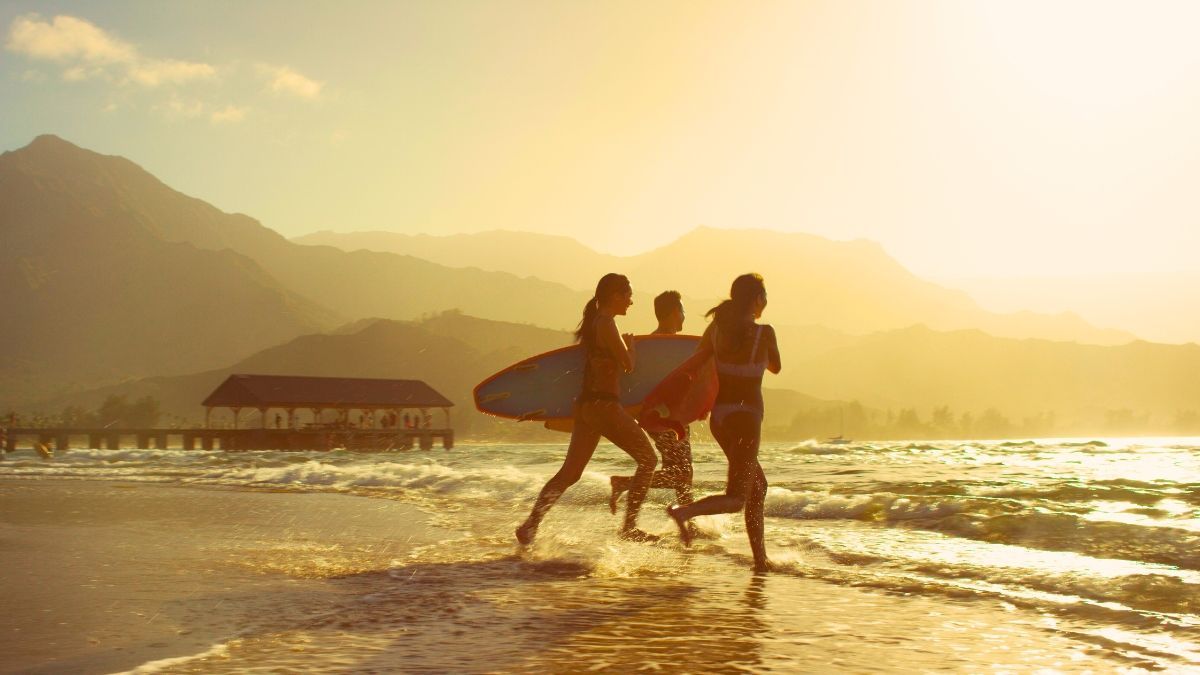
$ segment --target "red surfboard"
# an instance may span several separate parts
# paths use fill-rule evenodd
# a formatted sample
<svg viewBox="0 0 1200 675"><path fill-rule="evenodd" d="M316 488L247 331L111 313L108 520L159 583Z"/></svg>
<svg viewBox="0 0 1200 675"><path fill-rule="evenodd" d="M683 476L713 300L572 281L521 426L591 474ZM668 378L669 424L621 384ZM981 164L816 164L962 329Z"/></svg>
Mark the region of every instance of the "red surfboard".
<svg viewBox="0 0 1200 675"><path fill-rule="evenodd" d="M673 431L680 438L685 437L685 427L692 422L706 418L715 402L719 384L712 354L708 351L696 353L664 378L645 398L638 416L638 422L647 431L654 432Z"/></svg>

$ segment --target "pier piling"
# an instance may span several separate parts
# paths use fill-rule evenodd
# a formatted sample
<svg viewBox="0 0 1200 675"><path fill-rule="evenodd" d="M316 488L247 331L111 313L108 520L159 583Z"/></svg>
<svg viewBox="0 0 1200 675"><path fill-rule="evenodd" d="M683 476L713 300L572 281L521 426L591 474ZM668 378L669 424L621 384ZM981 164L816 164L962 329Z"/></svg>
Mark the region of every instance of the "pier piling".
<svg viewBox="0 0 1200 675"><path fill-rule="evenodd" d="M231 429L190 428L186 429L125 429L9 428L0 445L8 452L21 448L68 450L72 436L85 439L89 449L119 450L123 437L129 437L134 448L168 450L173 436L179 436L182 449L193 450L199 446L206 450L218 449L229 451L278 450L282 451L325 450L340 448L380 452L409 450L418 445L423 450L431 450L439 440L443 449L453 449L455 442L453 429L444 428L420 429L374 428L349 428L264 429L260 428Z"/></svg>

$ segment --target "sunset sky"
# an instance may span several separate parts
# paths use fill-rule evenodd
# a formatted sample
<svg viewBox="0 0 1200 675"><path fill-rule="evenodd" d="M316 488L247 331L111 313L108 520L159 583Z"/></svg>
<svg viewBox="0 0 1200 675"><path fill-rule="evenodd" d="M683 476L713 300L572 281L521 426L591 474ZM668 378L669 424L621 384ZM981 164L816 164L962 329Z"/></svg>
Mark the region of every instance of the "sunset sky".
<svg viewBox="0 0 1200 675"><path fill-rule="evenodd" d="M4 2L0 4L0 149L16 149L42 133L54 133L90 149L130 157L173 187L230 211L246 212L289 237L313 231L381 229L438 234L503 228L564 234L606 252L633 253L665 243L696 226L768 228L876 240L914 272L933 278L1195 271L1200 243L1200 39L1200 2L560 2Z"/></svg>

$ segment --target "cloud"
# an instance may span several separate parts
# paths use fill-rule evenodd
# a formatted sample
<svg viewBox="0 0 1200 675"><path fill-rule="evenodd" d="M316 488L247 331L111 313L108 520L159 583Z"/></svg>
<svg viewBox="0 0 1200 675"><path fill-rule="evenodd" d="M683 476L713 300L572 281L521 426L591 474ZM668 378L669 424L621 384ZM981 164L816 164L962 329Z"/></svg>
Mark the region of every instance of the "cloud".
<svg viewBox="0 0 1200 675"><path fill-rule="evenodd" d="M197 79L213 79L216 75L216 70L209 64L166 59L168 60L147 60L130 67L129 74L130 79L145 86L154 87L164 83L171 83L175 84Z"/></svg>
<svg viewBox="0 0 1200 675"><path fill-rule="evenodd" d="M30 68L22 73L21 80L28 82L44 82L56 72L64 82L73 83L95 80L111 85L110 102L101 109L110 114L118 109L116 99L121 101L121 109L127 109L131 93L151 99L138 108L171 119L208 119L212 125L234 124L244 120L252 108L231 103L220 106L209 103L183 85L206 81L217 82L232 77L250 78L275 95L314 100L322 98L325 84L286 66L261 63L250 73L240 74L236 63L223 65L220 69L208 63L145 55L138 46L122 39L85 19L67 15L58 15L48 19L34 12L16 17L11 23L3 46L6 51L30 60ZM344 140L344 133L336 132L331 141L336 145ZM138 91L156 92L147 96Z"/></svg>
<svg viewBox="0 0 1200 675"><path fill-rule="evenodd" d="M81 66L72 66L63 70L61 76L64 81L71 82L78 82L93 78L110 79L112 78L101 68Z"/></svg>
<svg viewBox="0 0 1200 675"><path fill-rule="evenodd" d="M209 64L171 59L157 59L144 57L135 46L110 35L106 31L83 19L61 15L47 21L35 13L16 17L10 27L6 49L34 60L54 61L63 65L63 80L73 82L102 77L111 77L110 67L123 71L122 83L134 83L147 87L156 87L162 84L179 84L194 80L216 78L216 69Z"/></svg>
<svg viewBox="0 0 1200 675"><path fill-rule="evenodd" d="M195 119L205 117L214 125L236 123L242 121L251 108L229 104L219 108L213 107L200 100L182 98L174 93L168 99L152 107L151 111L170 119Z"/></svg>
<svg viewBox="0 0 1200 675"><path fill-rule="evenodd" d="M287 94L311 100L319 97L324 83L313 80L286 66L273 66L265 64L260 64L258 70L267 80L267 85L270 90L278 94Z"/></svg>
<svg viewBox="0 0 1200 675"><path fill-rule="evenodd" d="M207 106L201 101L195 100L187 101L174 94L164 102L153 106L151 111L161 113L170 118L195 118L206 114Z"/></svg>
<svg viewBox="0 0 1200 675"><path fill-rule="evenodd" d="M133 46L110 36L106 32L87 21L69 16L56 16L50 22L40 21L38 15L31 14L18 17L12 22L6 49L36 59L54 60L62 62L76 60L91 63L126 63L136 59L137 53Z"/></svg>
<svg viewBox="0 0 1200 675"><path fill-rule="evenodd" d="M210 121L214 124L232 123L239 122L244 118L248 110L246 107L240 107L230 104L222 109L213 111L210 115Z"/></svg>

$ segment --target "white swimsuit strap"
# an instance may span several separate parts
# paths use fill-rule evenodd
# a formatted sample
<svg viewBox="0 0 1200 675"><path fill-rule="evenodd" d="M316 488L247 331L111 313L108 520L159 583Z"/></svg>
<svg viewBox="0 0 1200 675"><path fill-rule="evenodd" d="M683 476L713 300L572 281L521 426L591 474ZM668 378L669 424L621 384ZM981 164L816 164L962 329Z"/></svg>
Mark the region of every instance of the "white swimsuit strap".
<svg viewBox="0 0 1200 675"><path fill-rule="evenodd" d="M757 363L756 356L762 330L762 325L758 325L756 330L751 352L749 363Z"/></svg>

